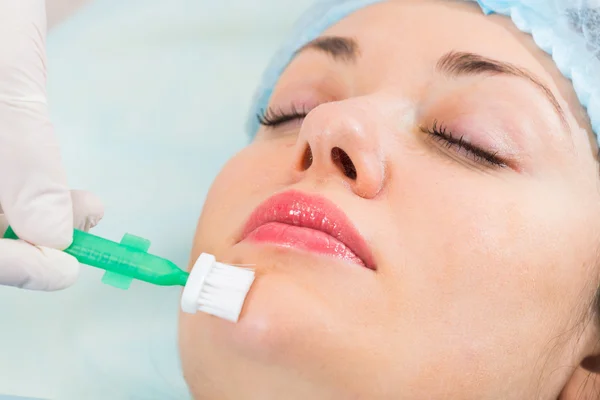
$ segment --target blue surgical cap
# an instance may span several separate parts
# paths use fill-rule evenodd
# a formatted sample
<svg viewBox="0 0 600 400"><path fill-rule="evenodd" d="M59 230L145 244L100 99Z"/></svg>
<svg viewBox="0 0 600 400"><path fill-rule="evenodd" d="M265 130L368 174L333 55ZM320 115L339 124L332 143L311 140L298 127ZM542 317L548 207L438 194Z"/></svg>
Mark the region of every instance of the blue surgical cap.
<svg viewBox="0 0 600 400"><path fill-rule="evenodd" d="M541 49L550 54L562 74L571 80L582 105L586 108L596 135L600 134L600 0L463 0L477 2L485 14L497 13L510 17L518 29L532 35L535 42ZM276 54L263 76L253 102L246 129L252 138L260 127L256 116L267 108L272 92L279 78L292 59L295 52L304 45L320 36L324 31L350 14L369 5L380 3L388 0L319 0L301 18L296 25L292 34Z"/></svg>

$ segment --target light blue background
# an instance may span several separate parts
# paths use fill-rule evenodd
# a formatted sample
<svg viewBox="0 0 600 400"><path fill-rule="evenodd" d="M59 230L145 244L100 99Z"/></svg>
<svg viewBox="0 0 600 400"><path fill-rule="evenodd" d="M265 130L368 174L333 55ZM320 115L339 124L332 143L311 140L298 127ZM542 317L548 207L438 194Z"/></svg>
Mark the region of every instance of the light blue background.
<svg viewBox="0 0 600 400"><path fill-rule="evenodd" d="M61 144L71 187L94 191L106 204L105 218L95 233L117 241L126 231L152 240L151 252L168 258L184 267L187 263L196 222L208 187L224 162L248 141L242 130L253 89L263 68L293 21L312 0L281 1L277 0L97 0L51 32L48 42L49 100L53 119ZM49 399L188 399L179 365L176 330L179 289L155 287L138 282L127 292L100 284L101 271L85 266L76 286L58 293L37 293L0 287L0 393Z"/></svg>

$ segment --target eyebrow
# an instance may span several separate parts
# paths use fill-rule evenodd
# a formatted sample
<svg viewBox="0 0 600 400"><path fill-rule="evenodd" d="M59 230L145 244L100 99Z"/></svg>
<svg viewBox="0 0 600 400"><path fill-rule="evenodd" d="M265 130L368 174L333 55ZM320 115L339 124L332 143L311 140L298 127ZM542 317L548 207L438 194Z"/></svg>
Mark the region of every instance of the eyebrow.
<svg viewBox="0 0 600 400"><path fill-rule="evenodd" d="M485 57L475 53L451 51L442 56L437 63L436 70L441 73L451 77L486 75L506 75L525 79L538 88L550 103L558 115L564 128L570 133L570 129L563 109L549 87L543 83L540 79L525 69L509 63ZM360 55L360 48L358 43L354 38L334 36L322 36L308 43L295 52L294 57L307 50L315 50L325 53L334 59L345 62L355 62Z"/></svg>
<svg viewBox="0 0 600 400"><path fill-rule="evenodd" d="M320 37L306 44L297 51L295 52L294 57L295 56L304 51L311 49L326 53L334 59L346 62L354 62L359 57L360 53L359 45L354 39L346 37L330 36L323 36L325 37Z"/></svg>

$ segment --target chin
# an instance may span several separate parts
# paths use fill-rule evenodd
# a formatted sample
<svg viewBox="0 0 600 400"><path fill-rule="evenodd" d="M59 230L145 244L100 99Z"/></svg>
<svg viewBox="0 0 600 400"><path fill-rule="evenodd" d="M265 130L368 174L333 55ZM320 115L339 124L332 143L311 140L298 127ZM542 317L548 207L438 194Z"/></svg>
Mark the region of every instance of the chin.
<svg viewBox="0 0 600 400"><path fill-rule="evenodd" d="M281 398L290 398L286 390L297 387L288 375L291 370L304 369L327 350L326 345L319 342L318 331L323 329L329 321L326 305L311 292L311 287L300 282L291 275L279 271L275 268L259 273L245 301L243 310L238 323L232 323L207 314L200 313L193 315L181 314L179 330L181 356L185 377L195 398L206 399L253 399L272 398L275 393ZM276 389L274 385L288 386Z"/></svg>
<svg viewBox="0 0 600 400"><path fill-rule="evenodd" d="M215 346L227 348L242 356L261 362L277 363L289 361L293 363L293 358L306 355L304 349L295 354L296 350L313 347L318 337L332 325L338 324L341 316L335 309L338 301L330 301L332 296L345 297L349 293L335 293L332 283L341 272L337 265L333 267L327 257L313 257L285 249L244 244L235 246L227 251L227 255L216 255L219 261L232 264L253 264L256 271L256 279L246 298L238 323L231 323L212 316L199 313L194 315L181 315L187 326L192 325L213 334L208 338ZM342 265L341 269L359 267Z"/></svg>
<svg viewBox="0 0 600 400"><path fill-rule="evenodd" d="M180 332L180 345L185 368L229 371L235 365L254 369L259 366L278 369L282 371L308 371L308 375L313 375L323 364L331 364L331 360L338 362L349 356L356 344L356 338L347 333L356 330L357 314L361 314L373 299L369 290L364 290L365 285L376 285L373 272L366 268L315 255L305 254L269 246L256 246L241 243L226 251L227 256L217 256L221 262L237 264L256 264L256 279L247 297L240 319L236 324L205 314L181 315ZM198 360L193 360L195 352Z"/></svg>

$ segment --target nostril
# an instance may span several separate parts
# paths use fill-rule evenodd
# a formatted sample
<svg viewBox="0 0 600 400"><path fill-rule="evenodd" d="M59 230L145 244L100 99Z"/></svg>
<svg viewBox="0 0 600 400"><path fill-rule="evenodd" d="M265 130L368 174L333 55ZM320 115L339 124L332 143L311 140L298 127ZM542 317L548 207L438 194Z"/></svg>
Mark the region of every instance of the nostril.
<svg viewBox="0 0 600 400"><path fill-rule="evenodd" d="M338 147L334 147L331 151L332 160L336 166L338 166L343 172L345 176L353 180L357 180L357 171L355 166L351 159L345 151Z"/></svg>
<svg viewBox="0 0 600 400"><path fill-rule="evenodd" d="M305 171L309 169L312 164L313 160L313 156L312 151L309 144L307 146L302 159L302 170Z"/></svg>

